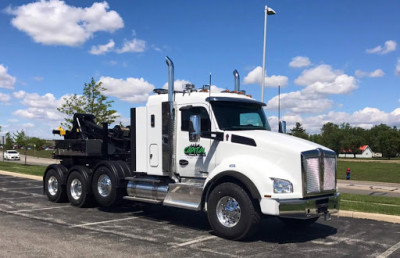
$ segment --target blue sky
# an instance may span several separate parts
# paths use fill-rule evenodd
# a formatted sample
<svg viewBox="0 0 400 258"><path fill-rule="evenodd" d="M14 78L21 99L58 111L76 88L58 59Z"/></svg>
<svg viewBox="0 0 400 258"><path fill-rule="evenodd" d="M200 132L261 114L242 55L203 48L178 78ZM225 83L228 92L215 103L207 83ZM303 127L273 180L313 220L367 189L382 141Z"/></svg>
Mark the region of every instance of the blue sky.
<svg viewBox="0 0 400 258"><path fill-rule="evenodd" d="M175 76L177 87L189 81L199 87L207 83L211 72L214 90L234 88L232 70L237 69L241 77L241 88L260 101L264 11L265 3L278 13L268 17L266 63L267 76L264 101L268 104L266 112L274 129L277 123L277 86L281 86L281 113L290 128L297 122L301 122L308 132L317 133L325 122L345 123L366 128L382 123L400 127L400 17L398 13L400 2L395 0L380 1L364 0L340 1L296 1L292 0L216 1L154 1L150 0L126 1L45 1L1 0L0 5L0 115L1 135L8 131L25 130L29 136L52 138L51 130L59 125L64 117L55 110L67 95L82 93L83 84L93 77L107 87L106 95L114 101L113 108L117 110L123 123L127 124L130 107L143 105L153 89L163 87L167 81L167 68L165 64L165 55L171 57L175 64Z"/></svg>

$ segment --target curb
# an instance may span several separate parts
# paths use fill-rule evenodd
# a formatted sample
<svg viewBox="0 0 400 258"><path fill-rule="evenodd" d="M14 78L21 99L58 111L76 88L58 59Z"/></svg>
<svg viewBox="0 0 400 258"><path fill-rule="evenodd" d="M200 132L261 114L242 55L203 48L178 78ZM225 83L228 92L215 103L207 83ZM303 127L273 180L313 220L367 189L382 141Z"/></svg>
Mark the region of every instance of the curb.
<svg viewBox="0 0 400 258"><path fill-rule="evenodd" d="M6 175L20 178L25 178L34 180L38 181L42 181L43 179L43 177L42 176L38 176L25 174L21 174L19 173L6 171L0 170L0 174L2 175Z"/></svg>
<svg viewBox="0 0 400 258"><path fill-rule="evenodd" d="M347 217L361 219L368 219L372 220L388 222L393 223L400 224L400 216L381 214L372 213L368 213L352 211L343 210L339 210L339 214L334 214L331 216L343 217ZM44 177L38 176L30 175L13 172L4 171L0 170L0 175L5 175L17 177L30 179L38 181L42 181Z"/></svg>
<svg viewBox="0 0 400 258"><path fill-rule="evenodd" d="M348 217L362 219L366 219L380 221L388 222L393 223L400 224L400 216L382 214L370 213L352 211L344 210L339 210L339 214L332 214L338 217Z"/></svg>

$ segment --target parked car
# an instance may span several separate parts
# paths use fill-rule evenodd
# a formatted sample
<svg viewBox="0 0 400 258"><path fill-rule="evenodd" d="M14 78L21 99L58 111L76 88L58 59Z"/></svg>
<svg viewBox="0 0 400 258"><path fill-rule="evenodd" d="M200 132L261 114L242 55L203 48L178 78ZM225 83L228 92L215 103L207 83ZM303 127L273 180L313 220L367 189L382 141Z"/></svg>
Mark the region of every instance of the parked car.
<svg viewBox="0 0 400 258"><path fill-rule="evenodd" d="M18 152L15 150L6 150L4 153L4 159L7 160L20 160L20 156L19 152Z"/></svg>

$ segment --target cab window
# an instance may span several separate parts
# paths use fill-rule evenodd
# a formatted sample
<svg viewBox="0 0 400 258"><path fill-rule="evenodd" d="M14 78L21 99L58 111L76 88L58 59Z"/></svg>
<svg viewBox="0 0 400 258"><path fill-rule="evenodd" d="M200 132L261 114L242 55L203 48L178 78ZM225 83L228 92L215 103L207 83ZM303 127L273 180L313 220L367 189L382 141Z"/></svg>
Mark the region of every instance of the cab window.
<svg viewBox="0 0 400 258"><path fill-rule="evenodd" d="M208 112L207 111L204 107L192 107L185 109L181 109L181 130L184 131L189 131L189 120L191 115L199 115L201 119L201 132L210 132L211 130L211 124Z"/></svg>

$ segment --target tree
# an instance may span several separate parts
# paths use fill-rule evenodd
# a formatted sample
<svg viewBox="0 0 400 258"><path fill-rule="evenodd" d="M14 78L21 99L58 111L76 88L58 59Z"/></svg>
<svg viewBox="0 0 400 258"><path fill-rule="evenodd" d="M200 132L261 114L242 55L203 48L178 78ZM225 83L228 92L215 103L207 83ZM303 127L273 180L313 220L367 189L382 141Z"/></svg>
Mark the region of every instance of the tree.
<svg viewBox="0 0 400 258"><path fill-rule="evenodd" d="M115 101L108 101L106 96L102 93L107 89L102 86L102 82L96 83L92 76L90 84L85 82L83 90L83 95L79 95L75 94L69 97L64 97L65 102L61 107L57 108L58 111L63 113L69 116L65 120L66 122L61 124L71 129L72 127L72 118L75 113L88 113L93 114L96 118L96 120L99 125L104 122L106 122L110 124L114 122L118 115L116 115L116 110L111 110L111 104Z"/></svg>
<svg viewBox="0 0 400 258"><path fill-rule="evenodd" d="M295 128L294 126L291 130L290 128L291 133L290 134L297 137L305 139L309 139L309 138L308 134L307 134L305 129L303 128L301 123L297 122L296 123Z"/></svg>
<svg viewBox="0 0 400 258"><path fill-rule="evenodd" d="M391 157L395 157L399 151L400 140L400 136L399 132L396 127L392 128L384 124L381 124L370 129L370 137L373 138L373 147L375 152L381 152L383 157L390 159Z"/></svg>
<svg viewBox="0 0 400 258"><path fill-rule="evenodd" d="M5 135L5 142L4 149L12 149L14 142L10 132L7 132Z"/></svg>
<svg viewBox="0 0 400 258"><path fill-rule="evenodd" d="M26 147L28 143L29 138L26 135L24 131L25 130L21 130L20 132L18 131L15 133L13 139L16 144L18 147L18 148L22 147Z"/></svg>
<svg viewBox="0 0 400 258"><path fill-rule="evenodd" d="M32 145L33 148L38 151L39 149L40 151L40 148L46 144L46 140L38 138L39 137L33 137L29 139L29 144Z"/></svg>
<svg viewBox="0 0 400 258"><path fill-rule="evenodd" d="M333 150L338 154L339 154L342 148L341 139L342 141L342 133L337 124L334 124L330 122L324 124L321 130L322 134L321 135L322 144Z"/></svg>

